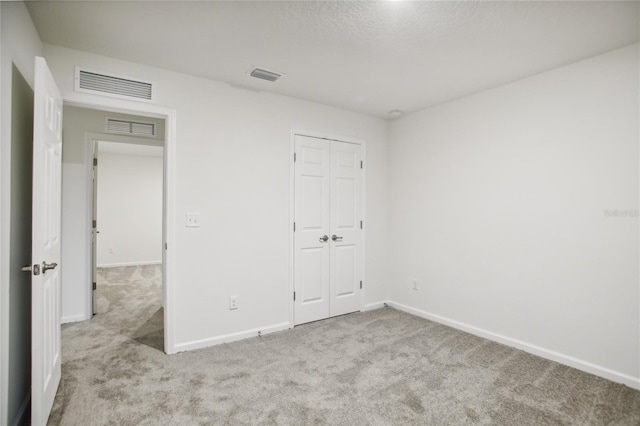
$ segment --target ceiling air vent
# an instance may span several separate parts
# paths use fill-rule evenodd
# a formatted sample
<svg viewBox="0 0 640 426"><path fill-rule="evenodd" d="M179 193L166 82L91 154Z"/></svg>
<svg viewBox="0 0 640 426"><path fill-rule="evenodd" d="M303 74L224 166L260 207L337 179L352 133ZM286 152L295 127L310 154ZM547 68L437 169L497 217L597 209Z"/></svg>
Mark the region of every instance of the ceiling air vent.
<svg viewBox="0 0 640 426"><path fill-rule="evenodd" d="M125 134L135 136L155 136L155 123L136 122L118 119L106 117L106 132L112 133Z"/></svg>
<svg viewBox="0 0 640 426"><path fill-rule="evenodd" d="M280 79L283 75L283 74L263 69L259 68L253 68L250 72L250 76L261 79L269 81L276 81Z"/></svg>
<svg viewBox="0 0 640 426"><path fill-rule="evenodd" d="M153 83L133 79L121 76L112 75L91 71L76 67L75 86L76 91L113 96L115 97L149 101L152 100L153 90Z"/></svg>

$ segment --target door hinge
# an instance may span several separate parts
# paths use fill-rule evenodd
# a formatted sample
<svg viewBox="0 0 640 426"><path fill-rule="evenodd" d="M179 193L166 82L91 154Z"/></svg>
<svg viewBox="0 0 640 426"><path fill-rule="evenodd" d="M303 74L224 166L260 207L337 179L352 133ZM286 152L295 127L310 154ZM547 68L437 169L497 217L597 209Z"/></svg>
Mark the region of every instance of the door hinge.
<svg viewBox="0 0 640 426"><path fill-rule="evenodd" d="M165 250L167 250L168 246L167 247L167 243L164 244Z"/></svg>
<svg viewBox="0 0 640 426"><path fill-rule="evenodd" d="M360 163L362 163L360 165L362 170L363 168L363 162L362 159Z"/></svg>
<svg viewBox="0 0 640 426"><path fill-rule="evenodd" d="M296 162L297 158L296 152L295 154L294 152L294 156L293 159L294 157L294 162Z"/></svg>
<svg viewBox="0 0 640 426"><path fill-rule="evenodd" d="M296 229L296 224L294 221L293 226L293 230L295 233Z"/></svg>
<svg viewBox="0 0 640 426"><path fill-rule="evenodd" d="M98 165L98 160L99 159L95 158L93 160L93 165L96 166Z"/></svg>
<svg viewBox="0 0 640 426"><path fill-rule="evenodd" d="M360 229L363 229L363 222L361 219L360 224Z"/></svg>
<svg viewBox="0 0 640 426"><path fill-rule="evenodd" d="M294 290L293 295L293 299L295 302L296 298L296 293Z"/></svg>
<svg viewBox="0 0 640 426"><path fill-rule="evenodd" d="M92 284L92 289L95 290L97 289L97 284L98 283L94 282Z"/></svg>
<svg viewBox="0 0 640 426"><path fill-rule="evenodd" d="M363 282L361 279L360 284L360 289L364 288L363 287Z"/></svg>
<svg viewBox="0 0 640 426"><path fill-rule="evenodd" d="M93 220L92 222L92 226L94 229L97 228L97 220Z"/></svg>

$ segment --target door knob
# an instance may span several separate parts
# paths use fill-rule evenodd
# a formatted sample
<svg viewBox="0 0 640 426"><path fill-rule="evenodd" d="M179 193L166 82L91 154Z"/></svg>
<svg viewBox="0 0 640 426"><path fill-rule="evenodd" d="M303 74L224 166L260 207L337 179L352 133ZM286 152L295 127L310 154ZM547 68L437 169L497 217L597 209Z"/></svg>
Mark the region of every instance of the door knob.
<svg viewBox="0 0 640 426"><path fill-rule="evenodd" d="M319 238L319 241L322 242L327 242L328 240L329 239L327 235L323 235L325 236Z"/></svg>
<svg viewBox="0 0 640 426"><path fill-rule="evenodd" d="M56 262L48 264L45 262L43 262L42 267L42 273L46 273L47 270L52 270L54 269L58 266Z"/></svg>
<svg viewBox="0 0 640 426"><path fill-rule="evenodd" d="M339 237L334 234L333 234L331 238L333 242L334 241L342 241L343 237Z"/></svg>

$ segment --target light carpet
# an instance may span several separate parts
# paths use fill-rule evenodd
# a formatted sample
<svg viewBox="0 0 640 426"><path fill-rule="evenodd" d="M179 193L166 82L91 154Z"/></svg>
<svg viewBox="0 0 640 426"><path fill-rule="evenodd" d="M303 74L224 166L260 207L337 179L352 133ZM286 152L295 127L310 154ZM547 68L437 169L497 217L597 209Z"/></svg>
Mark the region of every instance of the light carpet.
<svg viewBox="0 0 640 426"><path fill-rule="evenodd" d="M263 336L169 356L162 353L161 272L157 266L100 269L98 315L86 322L64 325L62 380L49 421L49 425L202 425L225 424L459 425L466 424L516 425L640 425L640 391L435 323L389 308L338 317Z"/></svg>

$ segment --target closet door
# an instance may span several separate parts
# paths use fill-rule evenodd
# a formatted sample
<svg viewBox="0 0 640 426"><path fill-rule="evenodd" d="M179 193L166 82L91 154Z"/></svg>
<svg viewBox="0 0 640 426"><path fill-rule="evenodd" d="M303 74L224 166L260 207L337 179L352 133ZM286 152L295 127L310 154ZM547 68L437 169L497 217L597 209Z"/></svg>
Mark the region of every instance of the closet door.
<svg viewBox="0 0 640 426"><path fill-rule="evenodd" d="M294 239L294 323L296 325L360 310L363 272L362 227L362 182L361 145L297 135L295 139L294 188L295 193L294 220L295 224Z"/></svg>
<svg viewBox="0 0 640 426"><path fill-rule="evenodd" d="M326 140L296 135L295 140L295 174L294 189L295 193L294 272L294 324L296 325L329 317L330 313L329 297L330 275L330 245L329 232L330 228L331 146Z"/></svg>
<svg viewBox="0 0 640 426"><path fill-rule="evenodd" d="M361 222L362 214L362 184L361 149L360 145L335 141L331 142L331 199L330 226L331 232L330 239L330 317L353 312L360 310L360 296L363 259Z"/></svg>

